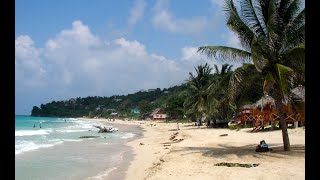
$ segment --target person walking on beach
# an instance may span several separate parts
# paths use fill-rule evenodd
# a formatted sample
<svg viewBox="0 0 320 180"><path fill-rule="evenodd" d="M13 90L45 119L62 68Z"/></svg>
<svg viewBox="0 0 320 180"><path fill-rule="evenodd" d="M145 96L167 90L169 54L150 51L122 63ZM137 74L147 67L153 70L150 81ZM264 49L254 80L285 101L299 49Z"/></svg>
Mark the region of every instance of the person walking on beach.
<svg viewBox="0 0 320 180"><path fill-rule="evenodd" d="M198 117L198 123L197 121L198 128L200 128L202 119L201 117Z"/></svg>
<svg viewBox="0 0 320 180"><path fill-rule="evenodd" d="M41 121L39 124L40 129L41 127L42 129L41 125Z"/></svg>
<svg viewBox="0 0 320 180"><path fill-rule="evenodd" d="M180 130L179 127L178 121L177 123L177 130Z"/></svg>
<svg viewBox="0 0 320 180"><path fill-rule="evenodd" d="M35 128L36 127L35 122L33 128Z"/></svg>

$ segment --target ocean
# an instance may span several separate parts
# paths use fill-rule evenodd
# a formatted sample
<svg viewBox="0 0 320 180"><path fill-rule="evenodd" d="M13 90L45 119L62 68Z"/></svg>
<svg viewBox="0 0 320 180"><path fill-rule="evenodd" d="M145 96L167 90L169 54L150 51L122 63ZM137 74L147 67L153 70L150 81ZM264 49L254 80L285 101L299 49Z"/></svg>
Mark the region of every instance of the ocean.
<svg viewBox="0 0 320 180"><path fill-rule="evenodd" d="M125 172L130 162L133 158L132 149L124 144L127 142L139 137L142 135L142 130L139 126L116 124L109 122L100 122L92 120L84 120L73 118L57 118L45 117L15 116L15 179L18 180L75 180L108 179L119 180L125 178ZM101 125L113 127L120 130L113 133L98 133L98 129L92 125ZM100 136L96 138L79 138L82 136Z"/></svg>

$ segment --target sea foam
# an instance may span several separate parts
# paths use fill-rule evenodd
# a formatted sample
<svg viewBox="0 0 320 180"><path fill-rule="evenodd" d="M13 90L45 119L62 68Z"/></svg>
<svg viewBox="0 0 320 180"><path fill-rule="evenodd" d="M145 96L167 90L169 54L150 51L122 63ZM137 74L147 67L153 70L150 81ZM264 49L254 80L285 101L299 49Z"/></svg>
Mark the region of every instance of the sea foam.
<svg viewBox="0 0 320 180"><path fill-rule="evenodd" d="M131 133L125 133L124 135L119 138L125 139L130 138L131 138L135 136L135 134Z"/></svg>
<svg viewBox="0 0 320 180"><path fill-rule="evenodd" d="M32 141L18 141L18 143L16 143L15 148L15 155L20 154L24 152L35 150L41 148L46 148L51 147L62 143L64 142L59 140L50 141L53 143L48 144L37 144Z"/></svg>
<svg viewBox="0 0 320 180"><path fill-rule="evenodd" d="M113 171L117 169L116 167L111 167L113 168L110 168L103 172L95 176L86 178L85 180L91 180L95 179L99 180L100 179L104 179Z"/></svg>
<svg viewBox="0 0 320 180"><path fill-rule="evenodd" d="M45 135L50 133L51 132L53 131L49 129L50 130L19 130L15 131L15 136L26 136L41 135Z"/></svg>

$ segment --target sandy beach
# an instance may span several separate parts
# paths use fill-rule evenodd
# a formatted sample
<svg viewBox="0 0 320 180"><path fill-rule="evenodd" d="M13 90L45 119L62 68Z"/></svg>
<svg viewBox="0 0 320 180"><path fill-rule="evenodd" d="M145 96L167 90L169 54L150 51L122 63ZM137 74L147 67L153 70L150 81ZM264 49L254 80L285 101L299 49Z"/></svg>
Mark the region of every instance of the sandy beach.
<svg viewBox="0 0 320 180"><path fill-rule="evenodd" d="M177 132L177 123L166 123L150 121L128 121L116 120L116 123L140 125L144 130L142 138L128 142L127 144L132 147L135 155L133 160L130 165L126 175L126 180L171 180L181 179L186 180L200 179L202 180L221 179L225 180L242 179L251 179L272 180L276 179L285 180L300 180L305 179L305 130L303 126L295 129L288 129L292 151L288 152L283 151L281 130L252 133L250 132L251 128L246 128L238 130L222 129L209 129L204 126L199 129L190 123L179 123L180 130ZM255 147L261 140L265 140L269 147L274 149L270 152L259 153L255 152ZM228 163L259 164L258 166L249 168L241 167L214 166L215 164L224 162ZM170 137L175 133L178 135L170 140ZM96 119L100 121L107 121L104 119ZM226 136L219 136L224 134Z"/></svg>

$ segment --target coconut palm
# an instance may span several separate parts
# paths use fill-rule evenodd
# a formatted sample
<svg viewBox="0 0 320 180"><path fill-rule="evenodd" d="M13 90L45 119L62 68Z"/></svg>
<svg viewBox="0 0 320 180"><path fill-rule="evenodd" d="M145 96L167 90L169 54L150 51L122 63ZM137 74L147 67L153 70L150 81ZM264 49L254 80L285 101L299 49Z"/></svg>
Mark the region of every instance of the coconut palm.
<svg viewBox="0 0 320 180"><path fill-rule="evenodd" d="M189 86L188 95L183 105L185 109L186 109L188 114L192 114L196 115L196 117L200 118L207 115L208 99L208 87L211 83L210 76L212 69L209 65L209 64L206 63L205 65L199 65L195 68L196 72L196 76L190 72L189 74L190 76L188 82Z"/></svg>
<svg viewBox="0 0 320 180"><path fill-rule="evenodd" d="M258 72L254 65L252 64L243 64L242 66L236 69L235 69L230 78L228 90L228 97L231 101L235 101L237 107L240 107L247 104L251 104L257 101L263 94L261 90L262 85L264 80L262 74ZM238 81L238 80L242 80L243 81Z"/></svg>
<svg viewBox="0 0 320 180"><path fill-rule="evenodd" d="M266 94L273 90L277 111L279 112L284 148L285 152L290 150L290 143L287 128L284 117L283 108L283 101L288 100L291 87L297 79L301 81L301 74L304 74L305 46L304 47L305 37L305 10L300 8L301 4L300 0L240 0L240 4L241 10L239 11L232 0L225 0L225 10L227 17L227 25L231 30L237 34L243 49L223 46L204 46L199 48L198 52L207 54L208 57L213 57L231 60L253 63L256 69L261 73L265 79L263 89ZM244 76L238 75L236 80L238 85L243 80Z"/></svg>
<svg viewBox="0 0 320 180"><path fill-rule="evenodd" d="M225 119L229 119L232 114L232 112L230 115L230 108L234 108L233 107L229 102L230 102L227 96L227 92L228 88L229 80L232 73L232 65L226 64L221 65L221 71L215 63L214 68L215 68L215 72L212 77L212 81L210 85L209 87L208 85L208 109L209 113L212 118Z"/></svg>

